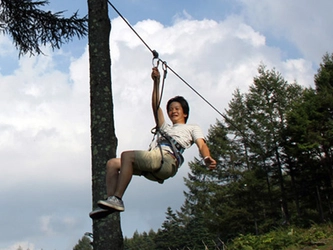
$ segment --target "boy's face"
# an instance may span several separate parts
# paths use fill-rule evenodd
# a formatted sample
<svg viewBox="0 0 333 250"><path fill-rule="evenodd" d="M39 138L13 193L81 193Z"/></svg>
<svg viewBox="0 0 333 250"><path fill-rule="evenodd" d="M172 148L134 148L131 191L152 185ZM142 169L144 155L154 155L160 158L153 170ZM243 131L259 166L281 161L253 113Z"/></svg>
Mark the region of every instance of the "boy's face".
<svg viewBox="0 0 333 250"><path fill-rule="evenodd" d="M183 109L180 103L178 102L172 102L169 107L168 111L168 115L173 124L185 124L185 119L187 116L187 114L184 114Z"/></svg>

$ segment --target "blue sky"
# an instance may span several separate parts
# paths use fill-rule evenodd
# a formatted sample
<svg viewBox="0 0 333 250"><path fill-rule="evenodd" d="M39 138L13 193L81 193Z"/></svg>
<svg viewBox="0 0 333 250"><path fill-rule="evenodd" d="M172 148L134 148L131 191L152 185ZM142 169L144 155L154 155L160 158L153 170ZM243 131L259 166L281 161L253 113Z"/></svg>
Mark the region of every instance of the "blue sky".
<svg viewBox="0 0 333 250"><path fill-rule="evenodd" d="M38 250L71 250L84 233L91 231L92 223L88 215L91 209L91 177L88 56L87 51L87 39L76 40L53 52L48 46L44 48L45 56L32 57L24 56L19 59L10 37L2 34L0 40L0 163L2 170L0 181L0 189L2 213L1 218L0 250L16 250L20 245L23 249ZM256 0L180 0L160 1L116 0L112 2L129 21L150 47L158 51L161 58L221 112L226 109L234 91L238 88L243 92L247 91L257 73L258 66L262 63L269 69L276 68L289 83L296 82L306 87L313 86L313 77L325 52L332 53L333 30L331 30L333 2L329 0L282 0L278 1ZM115 113L116 132L119 142L117 153L130 149L147 149L152 137L150 130L154 125L150 104L151 82L151 54L114 11L110 9L112 28L110 39L112 66L112 83ZM120 215L124 236L131 237L136 230L140 232L158 229L164 221L167 207L178 210L184 201L184 178L188 173L187 162L199 156L195 146L184 153L186 161L176 176L161 185L135 176L124 196L126 211ZM190 102L191 112L188 122L200 125L206 135L209 128L220 116L169 71L166 83L162 104L175 95L182 95ZM54 11L67 10L66 16L78 10L81 17L87 14L87 1L75 0L50 0L50 5L44 8Z"/></svg>

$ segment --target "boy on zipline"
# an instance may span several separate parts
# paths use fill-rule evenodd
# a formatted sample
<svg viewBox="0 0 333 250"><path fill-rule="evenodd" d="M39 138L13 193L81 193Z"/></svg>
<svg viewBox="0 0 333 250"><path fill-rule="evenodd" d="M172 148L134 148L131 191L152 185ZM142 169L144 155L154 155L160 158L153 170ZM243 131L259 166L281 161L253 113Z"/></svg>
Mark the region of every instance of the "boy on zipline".
<svg viewBox="0 0 333 250"><path fill-rule="evenodd" d="M159 107L160 101L160 74L157 67L154 67L151 76L154 81L152 96L152 106L156 123L156 131L158 135L156 147L148 151L139 150L131 151L126 151L121 154L121 158L114 158L109 160L106 165L106 175L107 199L98 201L98 207L88 215L93 219L97 219L102 218L115 211L121 212L125 210L122 198L125 191L133 175L143 175L148 179L162 183L164 180L174 176L184 160L182 154L185 148L189 148L195 142L206 166L210 169L216 169L216 162L210 155L209 149L204 139L204 136L200 127L192 124L190 125L186 124L189 114L189 107L187 101L181 96L174 97L167 102L167 113L172 123L172 126L166 123L162 109Z"/></svg>

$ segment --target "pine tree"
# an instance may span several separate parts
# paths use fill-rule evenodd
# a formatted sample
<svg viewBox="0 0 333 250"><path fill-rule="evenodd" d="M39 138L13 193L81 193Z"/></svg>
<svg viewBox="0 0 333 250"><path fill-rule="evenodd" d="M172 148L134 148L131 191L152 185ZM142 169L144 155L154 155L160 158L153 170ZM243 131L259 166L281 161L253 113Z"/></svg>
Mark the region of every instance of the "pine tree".
<svg viewBox="0 0 333 250"><path fill-rule="evenodd" d="M317 74L315 76L315 89L305 89L299 101L294 103L293 109L288 115L288 128L286 133L289 138L287 146L288 153L292 158L293 168L290 169L292 178L295 179L294 191L297 207L298 217L306 222L310 218L315 221L324 221L332 216L332 211L331 197L332 189L332 152L333 138L332 134L333 102L333 64L332 55L325 54ZM316 211L314 217L312 211Z"/></svg>
<svg viewBox="0 0 333 250"><path fill-rule="evenodd" d="M290 180L286 174L289 167L284 147L285 143L286 115L291 108L291 103L301 92L301 87L295 84L288 84L279 73L274 70L268 71L262 65L258 68L259 76L254 78L254 83L250 87L249 93L243 94L238 90L234 93L233 98L226 113L225 125L218 121L210 130L207 139L213 157L218 160L217 170L211 172L201 167L197 159L190 164L191 172L185 182L189 190L185 193L186 201L182 212L190 211L194 217L179 216L188 220L202 216L203 220L210 233L216 232L216 237L225 241L240 233L252 233L256 234L270 230L271 226L277 226L284 222L289 222L289 207L290 199L287 194L290 187Z"/></svg>
<svg viewBox="0 0 333 250"><path fill-rule="evenodd" d="M170 206L169 208L168 206L166 214L166 219L163 223L162 225L162 229L158 231L155 240L156 249L158 250L167 249L174 250L172 249L182 248L181 244L183 243L179 241L179 235L182 235L182 231L176 213L174 213Z"/></svg>
<svg viewBox="0 0 333 250"><path fill-rule="evenodd" d="M42 53L41 46L50 45L52 49L59 49L63 43L71 41L75 37L81 38L87 35L87 17L79 18L77 12L68 18L62 17L63 11L52 13L48 11L41 10L42 7L48 4L48 1L44 0L39 1L23 0L18 1L8 0L0 0L0 29L3 33L8 34L12 37L15 45L21 55L29 53L32 55Z"/></svg>
<svg viewBox="0 0 333 250"><path fill-rule="evenodd" d="M73 249L74 250L91 250L93 249L91 243L90 239L88 237L84 236L78 241L78 242Z"/></svg>
<svg viewBox="0 0 333 250"><path fill-rule="evenodd" d="M263 169L267 174L267 178L268 191L275 187L274 182L278 183L279 187L279 197L275 197L271 202L275 207L279 207L279 200L283 213L283 219L284 223L289 223L290 217L288 205L288 201L284 173L287 169L283 145L285 140L283 136L286 128L286 115L291 108L291 104L295 98L300 95L301 88L295 84L288 84L279 73L274 70L266 70L264 65L258 67L259 76L254 78L254 84L250 86L250 90L246 98L246 104L249 114L249 123L248 127L252 131L254 135L252 139L261 145L261 153L259 153Z"/></svg>
<svg viewBox="0 0 333 250"><path fill-rule="evenodd" d="M324 185L332 188L333 178L333 149L332 151L333 143L333 79L333 52L330 56L327 52L323 57L323 61L320 65L318 72L315 76L315 83L319 106L318 112L321 114L320 118L321 118L317 125L318 130L320 137L321 151L323 155L321 159L321 163L325 170L327 177L326 183Z"/></svg>

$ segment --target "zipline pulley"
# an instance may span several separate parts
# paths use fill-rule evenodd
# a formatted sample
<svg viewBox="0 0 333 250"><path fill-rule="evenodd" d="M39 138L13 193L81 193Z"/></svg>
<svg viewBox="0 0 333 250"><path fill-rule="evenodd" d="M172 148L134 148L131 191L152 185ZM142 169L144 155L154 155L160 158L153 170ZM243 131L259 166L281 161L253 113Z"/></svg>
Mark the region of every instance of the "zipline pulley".
<svg viewBox="0 0 333 250"><path fill-rule="evenodd" d="M159 55L157 51L155 50L152 51L153 57L153 59L158 59L159 57Z"/></svg>
<svg viewBox="0 0 333 250"><path fill-rule="evenodd" d="M158 67L159 65L159 61L160 61L158 52L155 50L153 50L152 53L153 54L152 63L153 67ZM156 61L156 65L155 63Z"/></svg>

